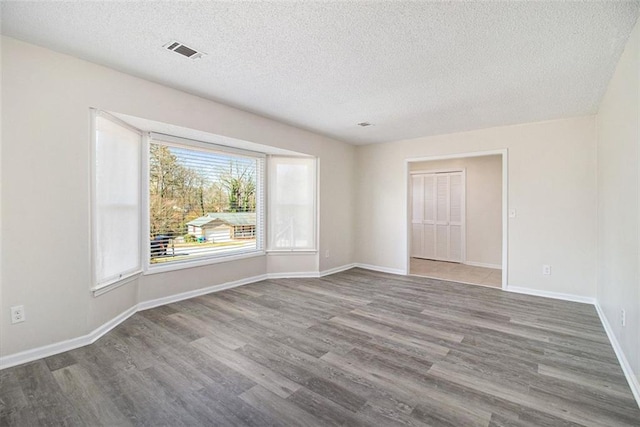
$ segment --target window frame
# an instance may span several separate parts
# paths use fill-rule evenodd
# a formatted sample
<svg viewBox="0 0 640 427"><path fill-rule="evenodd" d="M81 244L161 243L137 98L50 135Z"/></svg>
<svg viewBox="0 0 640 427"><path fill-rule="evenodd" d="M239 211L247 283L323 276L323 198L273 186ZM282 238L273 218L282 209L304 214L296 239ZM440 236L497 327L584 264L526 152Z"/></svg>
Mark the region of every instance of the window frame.
<svg viewBox="0 0 640 427"><path fill-rule="evenodd" d="M146 132L143 141L143 168L142 189L143 203L142 208L143 226L142 230L143 252L143 274L148 275L220 263L266 255L267 227L266 216L267 154L239 148L154 132ZM150 147L151 143L172 147L191 149L212 153L250 158L258 160L256 174L256 249L229 254L215 254L184 260L155 264L151 264L149 238L150 234L150 196L149 192L150 170Z"/></svg>

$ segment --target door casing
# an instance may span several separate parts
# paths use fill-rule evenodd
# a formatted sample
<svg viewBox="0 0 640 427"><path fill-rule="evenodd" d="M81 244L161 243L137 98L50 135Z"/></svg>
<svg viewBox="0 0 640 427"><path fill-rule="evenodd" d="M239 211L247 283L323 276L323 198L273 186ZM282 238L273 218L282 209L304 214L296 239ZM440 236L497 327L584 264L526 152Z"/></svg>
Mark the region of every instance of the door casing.
<svg viewBox="0 0 640 427"><path fill-rule="evenodd" d="M404 236L405 242L405 258L406 262L403 274L408 275L410 270L411 216L411 210L410 198L411 184L410 163L427 161L442 160L495 155L501 155L502 161L502 290L508 289L508 223L508 149L500 149L483 151L469 152L409 158L405 159L405 220L404 224L405 230Z"/></svg>

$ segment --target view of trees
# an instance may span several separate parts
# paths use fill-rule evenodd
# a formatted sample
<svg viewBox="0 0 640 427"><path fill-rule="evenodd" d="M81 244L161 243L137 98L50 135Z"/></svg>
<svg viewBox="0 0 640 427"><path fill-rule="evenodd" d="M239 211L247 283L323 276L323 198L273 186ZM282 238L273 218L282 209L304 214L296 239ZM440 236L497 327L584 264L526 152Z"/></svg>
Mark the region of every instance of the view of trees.
<svg viewBox="0 0 640 427"><path fill-rule="evenodd" d="M149 185L150 207L150 227L152 236L163 234L174 236L186 234L186 223L210 212L256 212L256 187L255 164L225 156L216 156L215 167L202 167L201 163L212 155L202 155L194 162L183 161L170 147L151 143L150 150L150 180Z"/></svg>

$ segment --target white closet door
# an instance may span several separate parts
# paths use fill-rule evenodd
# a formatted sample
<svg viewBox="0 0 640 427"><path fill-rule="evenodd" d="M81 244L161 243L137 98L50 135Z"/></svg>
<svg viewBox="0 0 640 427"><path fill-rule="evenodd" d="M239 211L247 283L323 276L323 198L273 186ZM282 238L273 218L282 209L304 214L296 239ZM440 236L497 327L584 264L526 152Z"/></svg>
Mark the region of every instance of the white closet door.
<svg viewBox="0 0 640 427"><path fill-rule="evenodd" d="M435 257L438 259L445 260L449 258L449 174L436 174L436 220Z"/></svg>
<svg viewBox="0 0 640 427"><path fill-rule="evenodd" d="M423 249L421 257L426 258L431 258L435 257L436 253L435 237L436 231L436 182L435 175L430 174L428 175L424 175L424 194L423 217L423 234L422 239L423 245Z"/></svg>
<svg viewBox="0 0 640 427"><path fill-rule="evenodd" d="M412 176L412 235L411 256L421 258L458 262L462 262L464 257L464 176L462 172L448 172L444 173L416 174Z"/></svg>
<svg viewBox="0 0 640 427"><path fill-rule="evenodd" d="M411 183L412 189L412 211L411 228L412 232L411 239L411 257L423 257L424 249L424 226L423 222L424 204L424 176L418 175L413 175Z"/></svg>
<svg viewBox="0 0 640 427"><path fill-rule="evenodd" d="M448 260L460 262L463 261L463 243L462 239L463 221L463 204L464 200L462 174L456 173L449 176L449 247Z"/></svg>

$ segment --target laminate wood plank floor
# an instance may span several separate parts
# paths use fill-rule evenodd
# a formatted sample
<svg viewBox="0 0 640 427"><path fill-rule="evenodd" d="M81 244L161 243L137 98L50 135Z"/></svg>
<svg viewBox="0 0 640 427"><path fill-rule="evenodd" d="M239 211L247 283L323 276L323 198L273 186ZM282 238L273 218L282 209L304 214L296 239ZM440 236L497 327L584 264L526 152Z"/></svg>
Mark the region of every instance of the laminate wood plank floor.
<svg viewBox="0 0 640 427"><path fill-rule="evenodd" d="M593 306L504 292L500 290L418 277L395 276L357 268L318 279L291 279L269 280L183 301L137 313L94 344L0 372L0 426L72 425L107 426L147 425L170 426L640 426L640 412Z"/></svg>

